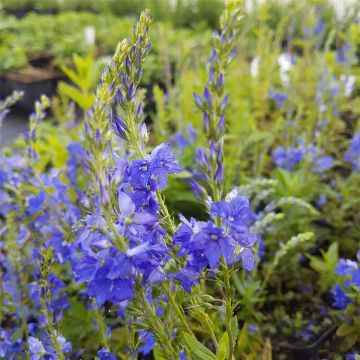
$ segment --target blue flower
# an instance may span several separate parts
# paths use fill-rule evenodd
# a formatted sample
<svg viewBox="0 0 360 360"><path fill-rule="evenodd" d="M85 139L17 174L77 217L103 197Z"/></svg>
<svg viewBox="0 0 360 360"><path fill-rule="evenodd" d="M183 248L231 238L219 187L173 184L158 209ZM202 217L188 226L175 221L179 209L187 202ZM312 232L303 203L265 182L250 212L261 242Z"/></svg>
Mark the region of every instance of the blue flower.
<svg viewBox="0 0 360 360"><path fill-rule="evenodd" d="M135 188L141 187L142 188L147 188L149 191L151 188L151 184L150 180L153 174L150 167L150 163L148 159L136 159L130 164L129 169L129 184Z"/></svg>
<svg viewBox="0 0 360 360"><path fill-rule="evenodd" d="M327 201L327 198L325 194L320 194L319 198L315 202L318 208L321 208L326 205Z"/></svg>
<svg viewBox="0 0 360 360"><path fill-rule="evenodd" d="M272 155L273 159L278 167L290 171L294 169L294 167L304 159L306 152L305 148L304 147L300 145L300 146L296 148L294 147L290 147L286 148L283 146L278 147L277 149L273 150Z"/></svg>
<svg viewBox="0 0 360 360"><path fill-rule="evenodd" d="M149 213L145 212L136 212L135 204L129 196L123 192L119 192L118 197L119 211L120 209L119 218L127 225L133 224L142 225L152 225L157 221L157 217Z"/></svg>
<svg viewBox="0 0 360 360"><path fill-rule="evenodd" d="M359 355L360 357L360 353L358 352L353 352L355 353L346 354L345 356L345 360L357 360L358 358Z"/></svg>
<svg viewBox="0 0 360 360"><path fill-rule="evenodd" d="M61 348L64 353L68 353L72 351L72 346L71 342L67 341L64 336L60 335L57 336L57 341Z"/></svg>
<svg viewBox="0 0 360 360"><path fill-rule="evenodd" d="M223 256L228 264L241 260L245 269L249 271L254 268L255 260L253 253L250 248L257 242L257 236L249 230L253 215L250 208L248 200L233 191L227 196L225 201L221 201L210 204L210 212L211 220L207 222L199 222L192 218L188 221L181 214L180 217L182 223L178 228L173 237L173 241L174 245L180 245L178 253L179 256L187 255L187 262L185 267L176 273L169 276L179 281L186 291L190 291L198 279L199 274L204 267L208 265L212 268L216 268L219 264L220 257ZM221 228L215 224L220 217L221 221Z"/></svg>
<svg viewBox="0 0 360 360"><path fill-rule="evenodd" d="M241 259L245 270L250 271L252 271L255 265L255 258L253 253L251 249L245 248L241 253Z"/></svg>
<svg viewBox="0 0 360 360"><path fill-rule="evenodd" d="M345 293L343 289L338 285L335 285L331 291L331 293L333 296L333 300L334 300L332 305L333 307L338 309L343 310L347 307L347 305L351 303L352 301Z"/></svg>
<svg viewBox="0 0 360 360"><path fill-rule="evenodd" d="M172 142L174 145L174 146L183 150L184 149L190 145L190 142L182 133L178 132L172 137ZM1 181L1 177L0 180ZM1 182L0 183L1 185Z"/></svg>
<svg viewBox="0 0 360 360"><path fill-rule="evenodd" d="M67 149L69 153L69 158L66 164L67 168L67 175L69 179L72 186L74 187L76 186L77 174L78 165L80 164L81 156L81 155L84 150L80 142L73 142L73 143L68 144Z"/></svg>
<svg viewBox="0 0 360 360"><path fill-rule="evenodd" d="M334 273L337 275L343 275L343 276L351 274L358 268L357 263L351 260L342 258L342 259L339 260L338 264L335 269Z"/></svg>
<svg viewBox="0 0 360 360"><path fill-rule="evenodd" d="M238 196L229 202L227 201L216 202L211 204L211 209L210 211L212 216L219 217L223 219L223 224L228 226L233 229L240 230L245 229L250 209L249 203L247 199L241 196Z"/></svg>
<svg viewBox="0 0 360 360"><path fill-rule="evenodd" d="M15 357L11 357L10 354L20 354L23 350L23 344L21 337L14 341L13 336L16 335L9 330L6 330L0 327L0 358L7 359L15 359Z"/></svg>
<svg viewBox="0 0 360 360"><path fill-rule="evenodd" d="M360 132L357 132L354 136L350 141L350 145L348 151L345 156L344 159L352 164L352 169L356 171L360 171Z"/></svg>
<svg viewBox="0 0 360 360"><path fill-rule="evenodd" d="M153 186L157 183L160 189L164 189L167 184L167 176L170 174L181 172L182 169L177 162L171 149L169 144L161 144L153 150L151 154L146 157L146 159L137 159L132 162L129 167L129 180L130 184L134 189L143 188L150 190L155 190Z"/></svg>
<svg viewBox="0 0 360 360"><path fill-rule="evenodd" d="M333 159L332 157L327 155L328 156L323 156L317 157L315 158L314 163L312 167L312 171L315 173L321 173L326 171L333 167Z"/></svg>
<svg viewBox="0 0 360 360"><path fill-rule="evenodd" d="M31 360L39 360L47 353L41 341L34 337L30 336L28 340L29 352L30 350L31 356Z"/></svg>
<svg viewBox="0 0 360 360"><path fill-rule="evenodd" d="M277 109L281 109L286 102L288 98L287 95L279 91L270 91L269 94L270 99L271 99L276 103L276 107Z"/></svg>
<svg viewBox="0 0 360 360"><path fill-rule="evenodd" d="M155 148L152 152L150 157L151 161L151 169L154 175L158 178L160 189L166 188L167 182L167 175L181 172L182 169L176 160L169 144L161 144Z"/></svg>
<svg viewBox="0 0 360 360"><path fill-rule="evenodd" d="M349 63L350 59L349 58L351 47L349 43L345 43L343 47L336 52L337 58L337 62L341 64L344 64Z"/></svg>
<svg viewBox="0 0 360 360"><path fill-rule="evenodd" d="M208 261L211 268L216 268L219 264L219 260L221 256L225 256L224 257L229 264L233 261L234 251L236 244L235 240L229 236L225 235L223 229L218 227L212 222L208 222L206 226L202 228L201 232L197 234L193 237L193 241L190 246L194 249L202 249Z"/></svg>
<svg viewBox="0 0 360 360"><path fill-rule="evenodd" d="M194 285L198 283L200 281L198 281L200 273L190 268L184 268L179 271L179 272L167 275L169 276L169 277L179 281L184 290L190 293L190 292Z"/></svg>
<svg viewBox="0 0 360 360"><path fill-rule="evenodd" d="M8 181L7 174L5 171L0 168L0 187L2 187L5 183L6 182Z"/></svg>
<svg viewBox="0 0 360 360"><path fill-rule="evenodd" d="M117 359L116 355L115 355L108 350L109 349L102 348L99 352L98 350L98 355L100 360L117 360Z"/></svg>
<svg viewBox="0 0 360 360"><path fill-rule="evenodd" d="M134 290L133 286L132 281L124 279L111 280L105 277L101 277L99 276L88 284L88 295L96 299L96 302L99 307L103 305L107 300L115 304L121 303L123 301L127 300L131 300L134 296Z"/></svg>
<svg viewBox="0 0 360 360"><path fill-rule="evenodd" d="M360 290L360 269L356 269L352 274L351 283L355 286Z"/></svg>
<svg viewBox="0 0 360 360"><path fill-rule="evenodd" d="M114 248L102 250L97 253L89 251L80 258L74 266L74 273L75 279L79 282L87 282L87 294L95 298L98 306L101 306L106 301L110 301L114 303L119 303L125 300L132 299L134 295L133 282L133 278L130 276L132 268L130 263L124 254L118 254Z"/></svg>
<svg viewBox="0 0 360 360"><path fill-rule="evenodd" d="M27 211L31 214L33 214L39 211L43 206L45 202L45 193L42 189L37 195L29 197L28 202L29 206L28 204Z"/></svg>
<svg viewBox="0 0 360 360"><path fill-rule="evenodd" d="M149 355L153 348L156 343L156 339L154 335L149 332L140 330L140 340L142 343L138 349L137 350L145 355Z"/></svg>

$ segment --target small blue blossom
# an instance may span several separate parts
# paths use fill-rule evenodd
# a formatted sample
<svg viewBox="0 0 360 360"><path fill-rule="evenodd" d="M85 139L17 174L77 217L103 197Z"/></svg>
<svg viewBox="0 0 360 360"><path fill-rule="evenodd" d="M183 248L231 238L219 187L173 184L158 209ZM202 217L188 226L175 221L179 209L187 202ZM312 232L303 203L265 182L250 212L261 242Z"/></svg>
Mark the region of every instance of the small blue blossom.
<svg viewBox="0 0 360 360"><path fill-rule="evenodd" d="M336 267L334 273L337 275L341 275L345 276L353 273L358 267L356 262L349 259L340 259L337 266Z"/></svg>
<svg viewBox="0 0 360 360"><path fill-rule="evenodd" d="M322 156L316 158L312 167L312 171L315 173L321 173L326 171L332 168L333 164L333 158L330 156Z"/></svg>
<svg viewBox="0 0 360 360"><path fill-rule="evenodd" d="M300 145L299 147L290 147L286 148L283 146L278 147L277 149L273 150L272 155L273 159L278 167L288 170L293 170L297 164L298 164L304 159L306 152L305 148L304 147Z"/></svg>
<svg viewBox="0 0 360 360"><path fill-rule="evenodd" d="M321 208L325 206L327 202L327 198L325 194L320 194L319 198L316 200L316 204L318 208Z"/></svg>
<svg viewBox="0 0 360 360"><path fill-rule="evenodd" d="M140 340L142 343L138 349L139 352L145 354L143 355L147 355L150 354L153 348L156 343L156 339L153 334L150 333L146 331L140 331Z"/></svg>
<svg viewBox="0 0 360 360"><path fill-rule="evenodd" d="M342 48L338 49L336 53L337 58L337 62L341 64L345 64L349 63L350 59L349 57L349 53L351 49L351 47L349 43L345 43Z"/></svg>
<svg viewBox="0 0 360 360"><path fill-rule="evenodd" d="M352 302L350 298L348 297L344 291L339 285L335 285L335 286L331 291L332 296L333 294L333 307L342 310L344 310L347 306L349 304Z"/></svg>
<svg viewBox="0 0 360 360"><path fill-rule="evenodd" d="M355 171L360 171L360 132L357 132L351 140L349 146L348 151L345 156L344 159L352 164L352 169Z"/></svg>
<svg viewBox="0 0 360 360"><path fill-rule="evenodd" d="M47 353L41 341L34 337L30 336L28 340L29 351L30 351L31 356L31 360L39 360Z"/></svg>
<svg viewBox="0 0 360 360"><path fill-rule="evenodd" d="M98 351L99 360L117 360L117 359L116 355L109 351L108 349L102 348L102 349Z"/></svg>
<svg viewBox="0 0 360 360"><path fill-rule="evenodd" d="M288 99L287 95L279 91L270 91L269 94L269 98L275 102L276 106L277 109L281 109Z"/></svg>
<svg viewBox="0 0 360 360"><path fill-rule="evenodd" d="M29 204L27 210L30 214L33 214L39 211L43 206L45 202L45 198L46 196L44 191L42 189L37 195L29 197L29 201L28 199Z"/></svg>

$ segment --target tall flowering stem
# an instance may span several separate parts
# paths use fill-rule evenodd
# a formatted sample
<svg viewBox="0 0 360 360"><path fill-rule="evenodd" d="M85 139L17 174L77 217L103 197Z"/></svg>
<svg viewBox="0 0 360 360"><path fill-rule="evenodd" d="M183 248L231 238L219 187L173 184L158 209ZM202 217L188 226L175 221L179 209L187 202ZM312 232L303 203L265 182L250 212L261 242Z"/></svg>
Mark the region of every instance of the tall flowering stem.
<svg viewBox="0 0 360 360"><path fill-rule="evenodd" d="M148 11L144 11L134 28L132 41L124 40L103 75L101 84L96 91L94 105L90 112L85 126L86 134L86 150L83 157L85 167L92 179L94 196L90 209L89 223L87 229L82 229L90 242L93 236L88 233L102 233L106 238L106 250L98 243L87 251L79 240L80 247L85 256L77 260L74 269L78 281L87 281L89 294L96 299L96 304L100 307L107 301L124 306L123 301L127 301L127 315L146 325L157 339L166 358L177 358L177 352L171 341L171 335L164 330L166 326L156 312L156 304L149 299L146 290L152 283L165 281L166 276L161 266L167 261L168 248L165 243L171 243L171 233L176 230L160 192L167 184L167 175L181 171L168 144L162 144L149 153L146 147L148 136L141 102L137 95L142 73L142 66L150 49L149 30L152 20ZM95 277L88 278L83 270L86 263L96 261L101 258L101 263L116 264L108 268L108 274L102 273L103 282ZM127 158L120 157L112 143L113 132L126 142ZM118 112L113 114L113 102L118 101ZM90 217L96 218L96 230Z"/></svg>
<svg viewBox="0 0 360 360"><path fill-rule="evenodd" d="M136 156L142 159L146 159L146 145L149 137L146 125L144 122L144 116L142 104L137 95L137 90L139 86L142 74L142 66L150 50L151 46L148 29L152 22L152 19L148 11L143 11L140 16L140 21L133 27L133 42L129 47L129 51L125 58L123 70L119 73L120 85L116 90L118 102L120 107L120 113L113 116L113 127L117 135L126 140L129 146L133 151ZM164 224L169 234L174 234L176 227L170 215L164 200L159 189L156 189L157 198L162 214Z"/></svg>
<svg viewBox="0 0 360 360"><path fill-rule="evenodd" d="M213 49L210 57L208 60L208 80L207 84L204 88L202 97L194 92L195 105L202 111L203 117L203 126L208 142L207 148L198 158L201 166L203 166L211 187L213 201L219 201L223 193L223 139L225 132L225 111L229 98L229 94L224 95L224 81L230 64L234 56L234 43L239 25L240 15L240 8L237 1L230 1L226 3L226 8L220 19L221 30L215 32L213 38Z"/></svg>
<svg viewBox="0 0 360 360"><path fill-rule="evenodd" d="M195 103L202 112L203 116L203 127L207 137L208 145L206 149L199 149L198 158L201 167L205 173L210 187L212 200L217 203L222 199L224 174L223 163L223 146L226 123L225 122L225 110L229 99L229 95L224 93L224 80L229 66L234 56L234 44L239 25L240 15L239 1L228 1L225 10L220 19L220 31L215 32L213 39L213 49L210 57L208 60L208 80L207 84L204 88L202 97L195 93L194 94ZM233 295L233 291L230 284L231 272L227 264L226 259L222 256L220 261L222 269L221 273L224 287L225 309L226 313L225 320L229 343L228 352L230 360L234 359L234 347L232 329L233 307L232 301ZM221 226L222 220L219 216L216 220L218 226Z"/></svg>
<svg viewBox="0 0 360 360"><path fill-rule="evenodd" d="M113 162L112 158L111 143L113 132L110 119L111 118L112 106L116 97L116 86L119 81L119 74L124 66L124 62L129 50L129 43L126 39L118 44L116 51L113 57L102 75L100 83L95 93L95 102L88 114L88 118L85 124L85 147L86 151L83 155L85 169L88 175L92 175L92 180L101 197L101 205L103 214L119 248L123 251L127 248L124 239L117 233L112 217L112 210L109 195L111 187L109 180L110 167Z"/></svg>
<svg viewBox="0 0 360 360"><path fill-rule="evenodd" d="M131 148L138 157L146 158L146 144L148 140L148 135L145 123L143 121L143 112L142 105L137 96L137 89L139 86L142 75L142 66L150 50L151 46L148 30L152 22L152 19L148 11L143 11L140 16L140 21L133 27L133 39L132 44L129 44L129 50L124 60L124 65L122 71L118 74L120 83L116 90L118 102L120 107L120 113L113 116L113 123L114 129L119 136L125 138Z"/></svg>
<svg viewBox="0 0 360 360"><path fill-rule="evenodd" d="M14 92L2 101L0 101L0 130L1 128L4 120L10 111L9 108L21 100L24 94L22 91L14 91Z"/></svg>
<svg viewBox="0 0 360 360"><path fill-rule="evenodd" d="M58 360L65 360L65 356L61 345L58 340L58 335L54 327L53 315L49 309L51 301L51 285L49 281L50 272L55 263L54 254L54 250L51 246L47 251L45 248L42 249L41 258L39 262L40 268L40 276L39 285L41 290L40 292L41 296L40 297L41 307L42 311L45 316L46 320L46 328L54 349L55 349Z"/></svg>
<svg viewBox="0 0 360 360"><path fill-rule="evenodd" d="M35 112L32 113L29 118L29 131L26 138L27 146L28 158L31 166L34 168L36 163L38 159L38 155L36 151L36 145L38 140L38 136L37 132L39 124L46 116L46 109L50 106L50 102L48 98L44 95L42 95L39 101L35 101Z"/></svg>

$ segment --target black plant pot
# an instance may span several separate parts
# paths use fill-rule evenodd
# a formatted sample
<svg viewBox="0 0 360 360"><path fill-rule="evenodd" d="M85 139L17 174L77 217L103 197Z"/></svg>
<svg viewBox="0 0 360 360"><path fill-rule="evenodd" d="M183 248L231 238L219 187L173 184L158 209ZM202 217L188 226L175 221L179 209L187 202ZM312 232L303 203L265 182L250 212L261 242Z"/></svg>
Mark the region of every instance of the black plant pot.
<svg viewBox="0 0 360 360"><path fill-rule="evenodd" d="M43 56L29 60L30 65L36 68L38 68L43 69L48 67L53 59L52 57L48 56Z"/></svg>
<svg viewBox="0 0 360 360"><path fill-rule="evenodd" d="M27 15L28 13L33 11L34 9L31 7L21 7L23 8L7 9L5 8L6 13L7 13L14 16L18 19L20 19Z"/></svg>
<svg viewBox="0 0 360 360"><path fill-rule="evenodd" d="M29 112L33 111L35 101L39 100L42 94L50 97L56 94L57 84L61 77L58 75L53 74L48 76L44 78L32 78L26 77L22 78L20 74L8 74L2 76L0 86L1 90L1 98L11 95L12 92L16 90L19 91L24 91L24 96L22 100L17 103L16 108L19 110Z"/></svg>

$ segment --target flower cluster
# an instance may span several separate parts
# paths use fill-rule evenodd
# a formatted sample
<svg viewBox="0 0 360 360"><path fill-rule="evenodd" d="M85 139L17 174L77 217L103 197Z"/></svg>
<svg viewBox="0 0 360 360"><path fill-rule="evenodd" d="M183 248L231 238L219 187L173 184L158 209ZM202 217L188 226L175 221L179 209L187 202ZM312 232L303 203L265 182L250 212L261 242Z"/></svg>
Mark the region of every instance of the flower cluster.
<svg viewBox="0 0 360 360"><path fill-rule="evenodd" d="M289 170L290 171L294 169L296 165L300 163L304 159L306 152L305 147L301 145L297 147L287 147L281 146L272 151L272 156L274 161L277 166L283 169Z"/></svg>
<svg viewBox="0 0 360 360"><path fill-rule="evenodd" d="M292 146L287 147L281 146L272 151L272 157L276 165L281 168L290 171L294 170L298 164L305 160L307 160L313 173L322 173L332 168L333 164L333 158L329 155L324 155L322 149L313 144L308 145L306 148L301 140L299 140L299 143L296 147Z"/></svg>
<svg viewBox="0 0 360 360"><path fill-rule="evenodd" d="M222 194L222 186L224 173L223 164L223 137L225 133L225 112L229 99L229 94L224 95L224 83L226 70L235 56L234 44L240 21L239 10L236 6L232 9L227 9L224 13L221 19L221 30L214 33L213 40L213 48L210 56L208 60L208 79L207 84L204 88L202 97L194 92L194 96L195 104L202 113L203 119L203 127L207 137L208 143L206 147L198 149L197 159L201 174L210 184L213 198L220 201Z"/></svg>
<svg viewBox="0 0 360 360"><path fill-rule="evenodd" d="M249 222L251 215L251 211L248 200L239 195L235 195L233 191L231 198L223 201L211 203L210 212L210 220L206 222L198 221L192 218L188 221L182 216L179 218L183 221L174 236L174 244L179 246L179 255L186 255L187 259L185 267L181 271L174 275L174 278L179 280L187 291L191 290L192 286L201 273L208 266L211 270L219 267L220 258L223 257L228 265L235 263L241 260L245 269L249 271L253 269L255 260L251 247L254 245L257 239L256 235L249 230Z"/></svg>
<svg viewBox="0 0 360 360"><path fill-rule="evenodd" d="M166 233L160 225L158 213L159 207L155 191L166 186L168 174L177 173L181 170L173 155L169 145L163 144L156 148L144 159L136 159L132 161L118 160L118 167L113 174L121 180L117 195L116 218L113 229L106 230L106 218L98 212L100 202L105 203L109 201L109 197L104 188L100 198L93 203L93 208L88 208L88 214L82 226L78 231L78 239L74 245L74 251L80 255L73 258L75 279L79 282L85 282L88 286L87 294L95 298L99 307L107 301L117 304L133 298L136 279L140 276L144 285L164 280L165 276L162 267L168 258L168 250L165 237ZM82 202L90 204L89 200L83 195ZM124 238L127 243L123 249Z"/></svg>

